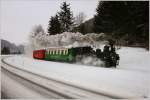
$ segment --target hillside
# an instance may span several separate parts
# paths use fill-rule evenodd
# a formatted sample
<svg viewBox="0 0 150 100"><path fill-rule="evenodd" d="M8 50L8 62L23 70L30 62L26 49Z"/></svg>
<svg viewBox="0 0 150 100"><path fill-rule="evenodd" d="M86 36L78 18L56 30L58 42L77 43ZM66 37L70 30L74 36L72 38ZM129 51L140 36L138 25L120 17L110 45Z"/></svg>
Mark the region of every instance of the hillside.
<svg viewBox="0 0 150 100"><path fill-rule="evenodd" d="M97 33L97 34L101 33L105 33L106 37L106 40L111 39L115 40L119 45L127 46L142 47L149 49L149 7L149 2L132 2L122 1L116 2L106 1L102 1L104 2L99 2L99 4L96 10L96 13L92 19L86 21L77 27L76 26L75 31L78 31L82 33L82 34L93 33Z"/></svg>
<svg viewBox="0 0 150 100"><path fill-rule="evenodd" d="M21 45L18 46L13 43L10 42L6 40L1 39L1 51L5 48L3 47L9 48L10 52L10 54L19 53L23 53L24 51L24 47L25 46Z"/></svg>

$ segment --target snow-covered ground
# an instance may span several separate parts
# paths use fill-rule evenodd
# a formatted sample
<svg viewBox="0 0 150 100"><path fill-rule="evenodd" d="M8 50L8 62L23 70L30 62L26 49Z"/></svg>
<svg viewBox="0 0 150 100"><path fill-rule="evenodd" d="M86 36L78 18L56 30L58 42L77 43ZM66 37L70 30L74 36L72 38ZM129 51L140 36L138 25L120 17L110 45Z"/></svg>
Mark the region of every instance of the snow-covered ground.
<svg viewBox="0 0 150 100"><path fill-rule="evenodd" d="M150 66L149 68L150 62L149 64L150 58L150 52L149 52L146 50L142 48L135 48L125 47L117 51L120 55L120 66L117 68L126 69L132 70L136 71L134 70L145 71L150 71Z"/></svg>
<svg viewBox="0 0 150 100"><path fill-rule="evenodd" d="M149 52L141 48L136 48L124 47L117 51L120 55L121 61L120 59L120 64L116 69L114 68L105 68L99 67L71 64L55 62L39 60L37 60L30 58L22 56L18 56L12 57L5 59L5 61L18 67L41 75L59 80L72 84L73 84L84 87L89 89L98 91L100 92L112 94L116 96L121 96L124 98L133 98L148 97L149 88L148 90L149 82L149 75L150 70L149 61Z"/></svg>

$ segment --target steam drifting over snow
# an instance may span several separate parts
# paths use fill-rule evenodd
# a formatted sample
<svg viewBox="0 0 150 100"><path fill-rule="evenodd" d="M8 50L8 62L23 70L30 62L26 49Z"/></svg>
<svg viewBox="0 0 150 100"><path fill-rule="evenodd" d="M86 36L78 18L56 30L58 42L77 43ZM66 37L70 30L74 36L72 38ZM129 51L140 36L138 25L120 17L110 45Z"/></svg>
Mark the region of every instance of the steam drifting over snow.
<svg viewBox="0 0 150 100"><path fill-rule="evenodd" d="M104 36L104 34L103 33L99 34L91 33L84 35L83 35L80 33L79 32L75 33L67 32L63 32L65 33L54 35L50 35L42 33L40 33L35 36L31 36L30 39L31 42L34 48L35 49L42 48L51 47L55 47L66 46L73 47L84 46L95 45L95 42L98 41L102 41Z"/></svg>
<svg viewBox="0 0 150 100"><path fill-rule="evenodd" d="M104 40L104 33L97 34L95 33L89 33L85 35L83 35L80 33L79 32L75 33L69 32L65 32L60 34L52 35L45 34L44 32L41 32L35 35L31 35L30 38L30 44L25 48L25 52L27 56L32 57L32 54L33 50L37 49L41 49L49 47L70 47L68 48L75 47L90 46L95 50L97 48L102 48L102 47L104 43L103 38ZM98 66L102 66L104 65L102 61L99 59L95 57L91 56L81 56L83 57L78 57L76 61L77 61L78 64L91 65Z"/></svg>

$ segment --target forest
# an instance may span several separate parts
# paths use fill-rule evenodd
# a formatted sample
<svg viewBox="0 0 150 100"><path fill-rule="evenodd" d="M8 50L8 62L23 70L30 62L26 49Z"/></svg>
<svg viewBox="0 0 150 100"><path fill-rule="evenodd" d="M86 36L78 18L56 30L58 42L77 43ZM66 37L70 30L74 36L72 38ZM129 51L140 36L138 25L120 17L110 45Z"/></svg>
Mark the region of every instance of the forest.
<svg viewBox="0 0 150 100"><path fill-rule="evenodd" d="M149 1L99 1L99 2L96 9L96 14L91 19L84 21L84 16L85 18L84 12L79 13L79 15L75 16L74 18L73 13L71 10L71 5L66 2L63 2L60 7L60 11L56 13L56 15L55 16L51 16L49 21L48 23L47 32L46 32L48 36L57 35L57 34L61 34L64 32L70 32L74 33L78 32L82 34L83 35L94 33L95 34L99 34L103 33L104 35L103 41L104 40L108 41L107 40L111 39L115 41L116 45L123 46L142 47L148 49L149 49ZM32 35L33 37L35 36L39 33L44 31L40 26L39 29L34 30Z"/></svg>
<svg viewBox="0 0 150 100"><path fill-rule="evenodd" d="M96 10L96 15L91 19L83 23L77 27L76 26L77 31L78 31L84 34L91 33L93 32L98 34L99 33L104 33L108 36L107 37L106 39L111 38L117 41L119 45L130 46L135 46L144 47L148 49L149 47L149 1L115 1L117 2L111 1L100 1Z"/></svg>

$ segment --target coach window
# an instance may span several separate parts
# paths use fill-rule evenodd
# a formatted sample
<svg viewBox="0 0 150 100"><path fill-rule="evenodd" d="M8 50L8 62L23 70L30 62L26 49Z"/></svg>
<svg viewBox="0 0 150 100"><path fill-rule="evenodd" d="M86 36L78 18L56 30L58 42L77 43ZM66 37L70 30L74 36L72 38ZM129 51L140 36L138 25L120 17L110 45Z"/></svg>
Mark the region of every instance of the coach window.
<svg viewBox="0 0 150 100"><path fill-rule="evenodd" d="M51 50L51 55L53 55L53 50Z"/></svg>
<svg viewBox="0 0 150 100"><path fill-rule="evenodd" d="M66 50L63 50L63 54L66 55Z"/></svg>
<svg viewBox="0 0 150 100"><path fill-rule="evenodd" d="M60 55L60 50L58 48L58 55Z"/></svg>
<svg viewBox="0 0 150 100"><path fill-rule="evenodd" d="M57 48L55 51L55 54L57 54Z"/></svg>
<svg viewBox="0 0 150 100"><path fill-rule="evenodd" d="M68 54L68 48L66 51L66 54Z"/></svg>
<svg viewBox="0 0 150 100"><path fill-rule="evenodd" d="M60 55L62 55L62 50L60 50Z"/></svg>
<svg viewBox="0 0 150 100"><path fill-rule="evenodd" d="M54 54L56 54L56 50L54 50Z"/></svg>
<svg viewBox="0 0 150 100"><path fill-rule="evenodd" d="M49 54L51 54L51 50L49 50Z"/></svg>
<svg viewBox="0 0 150 100"><path fill-rule="evenodd" d="M56 54L58 54L58 49L56 49Z"/></svg>
<svg viewBox="0 0 150 100"><path fill-rule="evenodd" d="M53 55L53 50L51 50L51 54Z"/></svg>
<svg viewBox="0 0 150 100"><path fill-rule="evenodd" d="M62 55L64 55L64 50L61 51Z"/></svg>
<svg viewBox="0 0 150 100"><path fill-rule="evenodd" d="M59 49L57 49L56 52L57 56L59 53Z"/></svg>
<svg viewBox="0 0 150 100"><path fill-rule="evenodd" d="M49 54L49 50L47 50L46 53Z"/></svg>
<svg viewBox="0 0 150 100"><path fill-rule="evenodd" d="M61 50L61 55L63 55L63 50Z"/></svg>
<svg viewBox="0 0 150 100"><path fill-rule="evenodd" d="M66 55L66 50L64 50L64 55Z"/></svg>
<svg viewBox="0 0 150 100"><path fill-rule="evenodd" d="M53 56L55 53L55 51L53 49L52 52Z"/></svg>
<svg viewBox="0 0 150 100"><path fill-rule="evenodd" d="M63 55L63 50L61 50L61 55Z"/></svg>
<svg viewBox="0 0 150 100"><path fill-rule="evenodd" d="M58 48L58 56L60 54L60 50Z"/></svg>

